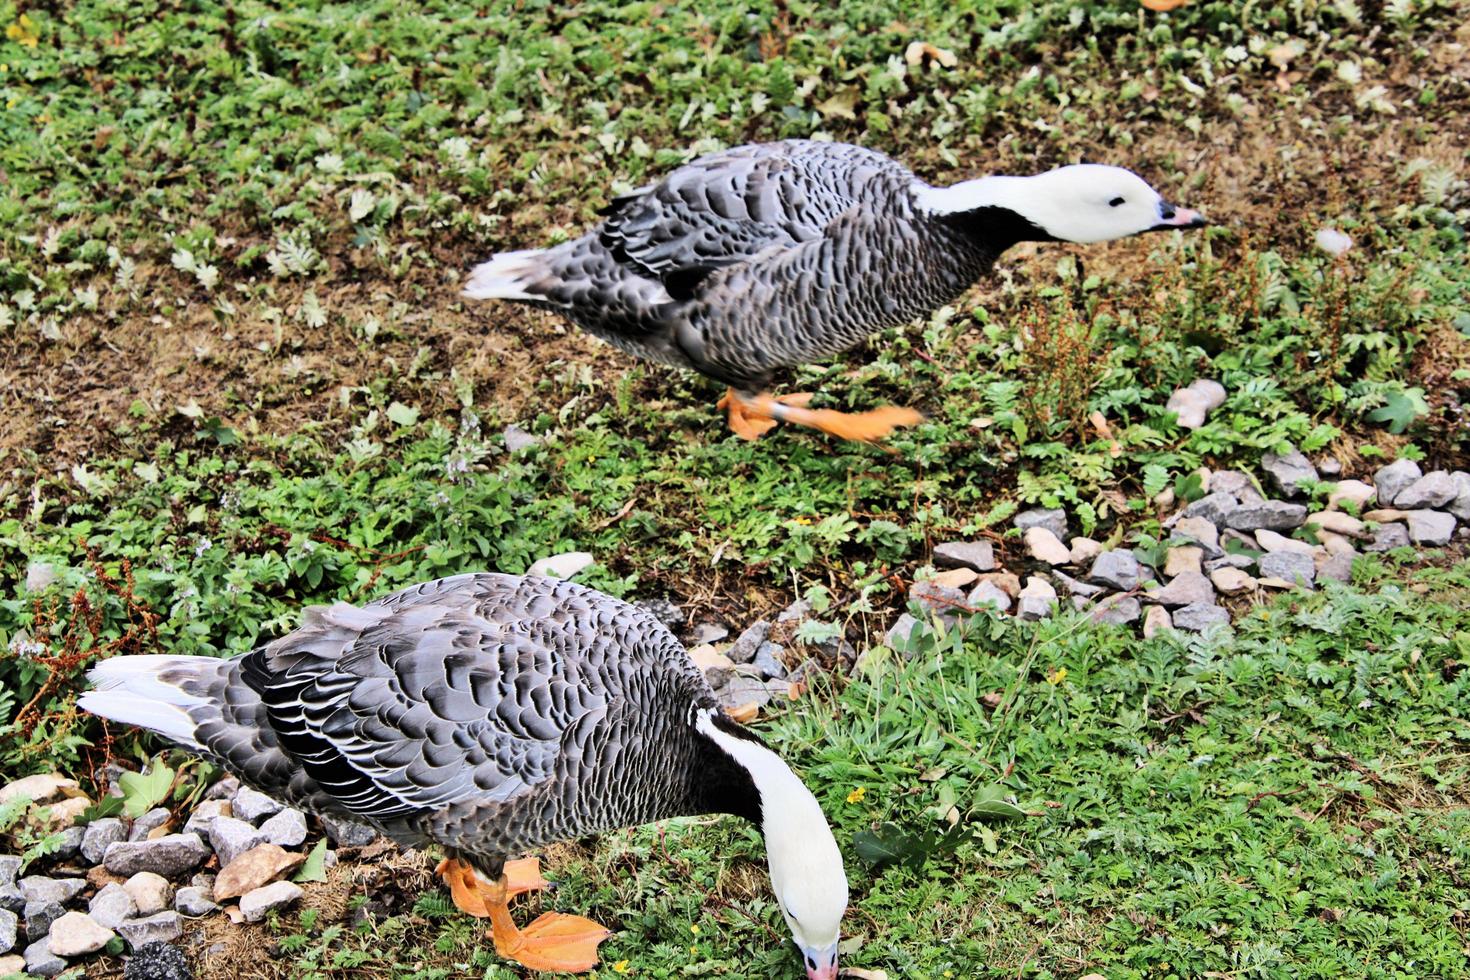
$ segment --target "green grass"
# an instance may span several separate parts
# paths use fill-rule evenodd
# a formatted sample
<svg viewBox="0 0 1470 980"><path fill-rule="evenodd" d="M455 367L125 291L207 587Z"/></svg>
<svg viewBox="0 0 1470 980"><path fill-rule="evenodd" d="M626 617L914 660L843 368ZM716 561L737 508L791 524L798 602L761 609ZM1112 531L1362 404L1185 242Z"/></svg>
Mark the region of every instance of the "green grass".
<svg viewBox="0 0 1470 980"><path fill-rule="evenodd" d="M1076 531L1145 547L1160 534L1157 495L1200 465L1247 468L1287 444L1337 457L1358 478L1395 455L1463 468L1470 453L1470 261L1464 169L1470 87L1449 67L1459 11L1435 0L1192 4L1164 17L1118 2L620 4L138 3L92 0L0 11L0 316L0 773L92 769L105 752L73 706L81 669L101 651L232 654L291 628L305 603L368 597L422 578L485 567L520 572L539 556L577 547L599 559L583 580L629 598L667 595L735 626L804 595L866 655L853 679L834 678L764 728L807 774L836 820L855 884L851 962L902 976L1456 977L1465 971L1466 683L1451 662L1470 658L1467 572L1365 559L1353 589L1282 600L1241 620L1236 638L1137 640L1067 618L1038 626L989 622L962 641L929 639L907 667L876 646L935 541L1004 531L1016 507L1066 505ZM722 431L709 383L562 338L547 319L456 299L464 268L487 253L575 235L611 195L717 146L790 136L848 139L893 153L936 182L1088 159L1127 165L1215 222L1205 234L1015 252L978 296L789 380L831 406L915 405L928 419L876 450L783 431L748 445ZM729 821L669 828L670 864L651 828L610 835L566 862L556 907L590 910L621 928L604 958L642 976L788 976L795 966L768 898L754 833ZM510 976L433 892L370 936L288 915L274 928L301 958L279 972L442 977L455 965ZM867 868L854 841L886 820L917 841L955 806L962 826L920 867ZM1181 430L1164 407L1173 388L1203 375L1221 380L1229 398L1200 430ZM916 39L956 52L955 68L907 66L902 55ZM1327 224L1357 240L1337 261L1311 244ZM507 457L500 428L515 421L544 440ZM1004 795L1030 814L1010 823L980 819ZM1271 52L1294 42L1293 77L1279 74ZM153 746L125 737L114 749L137 756Z"/></svg>
<svg viewBox="0 0 1470 980"><path fill-rule="evenodd" d="M1458 667L1470 653L1470 573L1426 571L1401 587L1399 568L1369 562L1357 592L1342 588L1261 608L1240 621L1235 638L1167 635L1147 642L1067 616L1034 629L1006 620L983 620L967 635L925 636L911 663L876 649L838 693L822 690L762 728L797 763L835 821L854 889L847 962L909 977L1074 977L1097 971L1114 980L1216 976L1453 978L1464 974L1470 822L1469 672ZM603 948L607 965L626 959L633 976L783 977L797 969L773 903L757 882L763 854L756 832L728 819L670 824L662 844L652 828L607 835L565 878L548 903L592 913L620 930ZM384 928L413 938L387 952L373 937L337 936L331 950L369 950L374 964L404 968L433 937L441 954L498 978L514 975L479 953L476 935L441 901L424 899L418 909L431 923L403 917ZM853 837L889 820L914 833L935 826L952 806L959 812L964 842L920 866L872 870L854 856ZM974 812L1000 794L1014 799L1028 816L1001 823L981 821ZM974 710L982 694L1003 695L994 713Z"/></svg>

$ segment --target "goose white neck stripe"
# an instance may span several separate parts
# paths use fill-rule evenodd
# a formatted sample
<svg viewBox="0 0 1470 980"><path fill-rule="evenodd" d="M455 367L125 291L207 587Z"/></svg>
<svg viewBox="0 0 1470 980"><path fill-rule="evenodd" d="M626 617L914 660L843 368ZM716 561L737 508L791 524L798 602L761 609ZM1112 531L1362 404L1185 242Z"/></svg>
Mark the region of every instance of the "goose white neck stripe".
<svg viewBox="0 0 1470 980"><path fill-rule="evenodd" d="M803 951L824 950L835 945L847 899L847 885L841 855L820 806L813 794L779 756L759 743L725 732L714 722L712 709L699 710L694 726L749 773L761 800L762 822L772 886L795 939Z"/></svg>

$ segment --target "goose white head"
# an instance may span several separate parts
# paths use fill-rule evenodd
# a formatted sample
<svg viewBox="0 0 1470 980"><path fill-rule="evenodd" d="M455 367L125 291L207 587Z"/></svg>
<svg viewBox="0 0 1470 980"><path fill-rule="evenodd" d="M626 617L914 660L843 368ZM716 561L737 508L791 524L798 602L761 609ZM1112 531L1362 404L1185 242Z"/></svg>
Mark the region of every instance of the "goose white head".
<svg viewBox="0 0 1470 980"><path fill-rule="evenodd" d="M1207 222L1199 212L1170 204L1142 178L1123 168L1093 164L1064 166L1035 176L990 176L939 189L921 183L914 188L916 206L932 215L958 215L990 209L1005 209L1035 230L1012 231L1013 240L1053 240L1080 243L1096 243L1147 232L1201 227ZM984 233L984 219L976 231Z"/></svg>
<svg viewBox="0 0 1470 980"><path fill-rule="evenodd" d="M731 733L716 725L710 713L701 711L695 725L749 773L760 798L762 832L765 839L771 884L786 923L802 955L808 980L836 980L840 921L847 906L848 887L841 855L818 801L794 772L773 752L757 741Z"/></svg>

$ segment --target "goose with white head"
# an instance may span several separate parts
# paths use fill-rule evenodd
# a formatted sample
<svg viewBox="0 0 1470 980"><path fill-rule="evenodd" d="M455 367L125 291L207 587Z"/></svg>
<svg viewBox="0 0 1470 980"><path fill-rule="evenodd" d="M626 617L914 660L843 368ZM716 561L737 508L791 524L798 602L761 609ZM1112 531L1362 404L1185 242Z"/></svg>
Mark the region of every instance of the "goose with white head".
<svg viewBox="0 0 1470 980"><path fill-rule="evenodd" d="M785 762L755 734L730 719L680 643L649 612L591 589L555 579L478 572L416 585L359 607L343 604L309 609L303 627L235 659L133 655L103 661L88 674L95 688L81 697L79 706L101 717L147 729L221 765L261 792L312 812L362 821L407 846L441 845L448 855L439 868L458 908L489 920L496 952L532 969L577 972L593 968L607 929L586 917L547 912L522 929L511 916L510 899L545 885L532 853L550 842L682 816L728 812L757 822L765 837L772 887L812 980L834 980L847 885L840 853L817 799Z"/></svg>
<svg viewBox="0 0 1470 980"><path fill-rule="evenodd" d="M990 270L999 255L1022 241L1094 243L1150 232L1194 229L1206 224L1199 212L1171 205L1139 176L1121 168L1090 164L1067 166L1033 176L994 176L933 187L884 154L850 144L790 140L737 147L693 160L657 182L612 199L602 222L578 238L550 248L500 253L473 270L463 293L468 298L509 300L551 310L634 355L696 371L729 387L721 403L736 435L754 440L780 422L809 426L844 438L873 441L922 418L915 410L888 406L857 414L809 408L809 393L773 397L767 392L780 373L853 347L878 330L913 321L954 300Z"/></svg>

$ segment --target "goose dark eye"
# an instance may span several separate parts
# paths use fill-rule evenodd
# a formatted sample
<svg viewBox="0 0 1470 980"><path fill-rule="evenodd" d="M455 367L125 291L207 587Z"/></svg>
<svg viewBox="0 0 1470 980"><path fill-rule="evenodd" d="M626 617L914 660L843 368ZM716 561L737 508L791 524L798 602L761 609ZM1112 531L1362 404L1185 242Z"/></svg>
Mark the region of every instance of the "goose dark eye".
<svg viewBox="0 0 1470 980"><path fill-rule="evenodd" d="M1126 199L1120 196L1112 199L1109 203L1109 207L1117 207L1123 205Z"/></svg>

